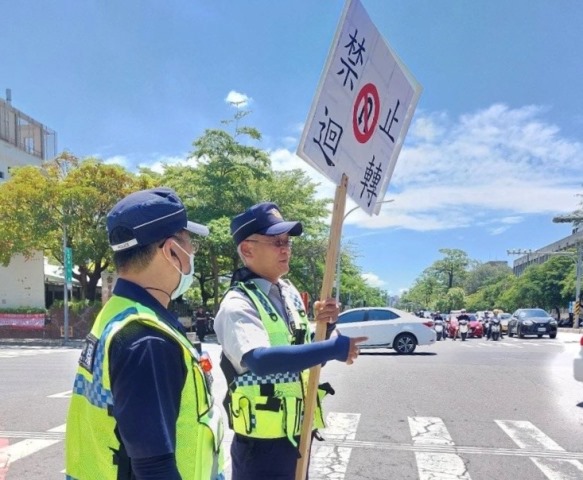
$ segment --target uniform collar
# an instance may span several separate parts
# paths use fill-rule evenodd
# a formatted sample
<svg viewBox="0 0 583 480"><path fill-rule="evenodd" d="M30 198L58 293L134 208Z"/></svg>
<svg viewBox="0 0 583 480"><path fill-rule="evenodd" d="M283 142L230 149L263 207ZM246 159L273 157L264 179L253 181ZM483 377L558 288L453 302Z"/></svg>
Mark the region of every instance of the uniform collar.
<svg viewBox="0 0 583 480"><path fill-rule="evenodd" d="M119 296L132 300L154 311L156 315L160 320L164 321L175 329L185 334L185 329L178 319L178 317L158 302L147 290L133 282L119 277L113 290L113 294Z"/></svg>

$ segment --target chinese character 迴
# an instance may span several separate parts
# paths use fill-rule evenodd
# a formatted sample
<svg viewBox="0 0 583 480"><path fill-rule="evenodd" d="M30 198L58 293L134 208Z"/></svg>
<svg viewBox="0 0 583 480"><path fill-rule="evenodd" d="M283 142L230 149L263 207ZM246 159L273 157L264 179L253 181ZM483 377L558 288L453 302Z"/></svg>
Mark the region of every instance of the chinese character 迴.
<svg viewBox="0 0 583 480"><path fill-rule="evenodd" d="M350 80L350 90L352 91L354 87L353 77L358 80L358 74L354 68L358 65L363 65L363 54L366 50L364 46L365 42L365 38L359 43L357 39L358 31L356 28L354 35L349 35L350 39L349 43L343 46L348 50L348 62L343 58L340 59L343 66L340 71L337 72L337 75L344 75L343 86L346 86L347 81Z"/></svg>
<svg viewBox="0 0 583 480"><path fill-rule="evenodd" d="M313 140L320 148L324 156L328 166L335 166L335 163L331 159L327 152L328 149L333 157L335 154L343 132L343 127L329 118L327 124L322 121L318 122L320 126L320 130L318 140L314 136ZM328 108L325 106L325 116L328 117Z"/></svg>
<svg viewBox="0 0 583 480"><path fill-rule="evenodd" d="M394 143L395 141L394 136L389 132L394 122L399 122L398 118L396 118L397 111L401 102L398 99L395 107L394 112L390 108L384 124L385 125L379 125L380 130L384 132L390 139Z"/></svg>
<svg viewBox="0 0 583 480"><path fill-rule="evenodd" d="M365 170L364 175L363 181L360 182L363 186L360 196L361 199L363 195L367 191L368 202L367 206L370 206L373 198L377 196L376 190L381 179L382 166L379 162L379 165L375 166L375 156L373 155L372 159L367 166Z"/></svg>

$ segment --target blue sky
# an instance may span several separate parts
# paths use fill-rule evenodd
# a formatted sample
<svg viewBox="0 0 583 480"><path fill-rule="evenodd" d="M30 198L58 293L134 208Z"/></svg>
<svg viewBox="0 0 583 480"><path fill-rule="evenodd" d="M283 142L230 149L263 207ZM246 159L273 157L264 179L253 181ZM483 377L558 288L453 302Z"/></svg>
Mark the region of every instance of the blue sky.
<svg viewBox="0 0 583 480"><path fill-rule="evenodd" d="M577 209L583 189L583 60L583 2L536 0L421 0L404 2L395 0L361 0L373 22L424 88L386 196L395 200L383 206L380 215L369 217L358 210L347 216L342 241L352 243L358 262L372 284L395 294L411 285L420 272L440 257L439 248L461 248L477 261L514 260L505 252L510 248L537 249L569 234L571 226L551 223L553 216ZM235 113L226 98L243 100L253 113L247 119L265 135L260 147L269 151L276 169L303 168L322 184L318 194L333 197L334 186L294 154L344 5L343 0L248 1L140 0L33 1L3 2L0 50L0 95L10 87L14 106L58 132L58 151L66 149L81 157L91 155L132 168L185 160L195 138Z"/></svg>

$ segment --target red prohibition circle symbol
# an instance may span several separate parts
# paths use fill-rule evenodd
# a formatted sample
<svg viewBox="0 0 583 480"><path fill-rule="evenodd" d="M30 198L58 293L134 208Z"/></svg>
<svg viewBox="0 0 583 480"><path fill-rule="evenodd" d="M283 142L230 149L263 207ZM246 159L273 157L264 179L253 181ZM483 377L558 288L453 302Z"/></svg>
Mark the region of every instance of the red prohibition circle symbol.
<svg viewBox="0 0 583 480"><path fill-rule="evenodd" d="M356 140L360 143L364 144L371 138L373 134L378 121L380 110L380 100L376 85L369 83L362 87L357 96L353 108L353 129Z"/></svg>

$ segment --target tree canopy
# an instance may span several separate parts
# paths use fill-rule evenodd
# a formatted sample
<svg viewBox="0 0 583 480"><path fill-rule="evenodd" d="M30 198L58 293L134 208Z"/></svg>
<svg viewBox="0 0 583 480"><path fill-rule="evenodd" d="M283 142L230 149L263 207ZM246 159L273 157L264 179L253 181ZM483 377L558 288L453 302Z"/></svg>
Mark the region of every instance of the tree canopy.
<svg viewBox="0 0 583 480"><path fill-rule="evenodd" d="M328 219L331 200L317 197L318 186L301 170L274 171L267 152L254 146L262 137L253 127L237 126L234 135L220 129L210 129L193 142L193 149L186 164L163 165L162 173L143 168L133 173L118 165L106 164L94 158L79 159L66 152L39 167L31 166L14 169L9 180L0 185L0 212L4 220L0 226L0 260L5 266L16 253L28 256L39 250L56 262L63 264L63 236L73 252L74 277L80 282L84 298L95 300L96 287L103 271L111 268L112 252L109 246L106 231L106 215L116 202L133 191L164 185L175 189L185 204L189 218L209 226L210 235L201 240L201 248L195 259L195 287L184 296L191 304L200 303L208 307L216 306L227 286L232 272L241 265L230 232L230 222L233 217L259 201L272 201L279 205L284 217L303 222L304 234L294 244L289 278L302 290L308 292L312 301L318 300L324 272L329 230ZM341 268L343 302L352 305L380 305L387 300L384 292L367 284L354 260L353 252L346 248L342 252Z"/></svg>

